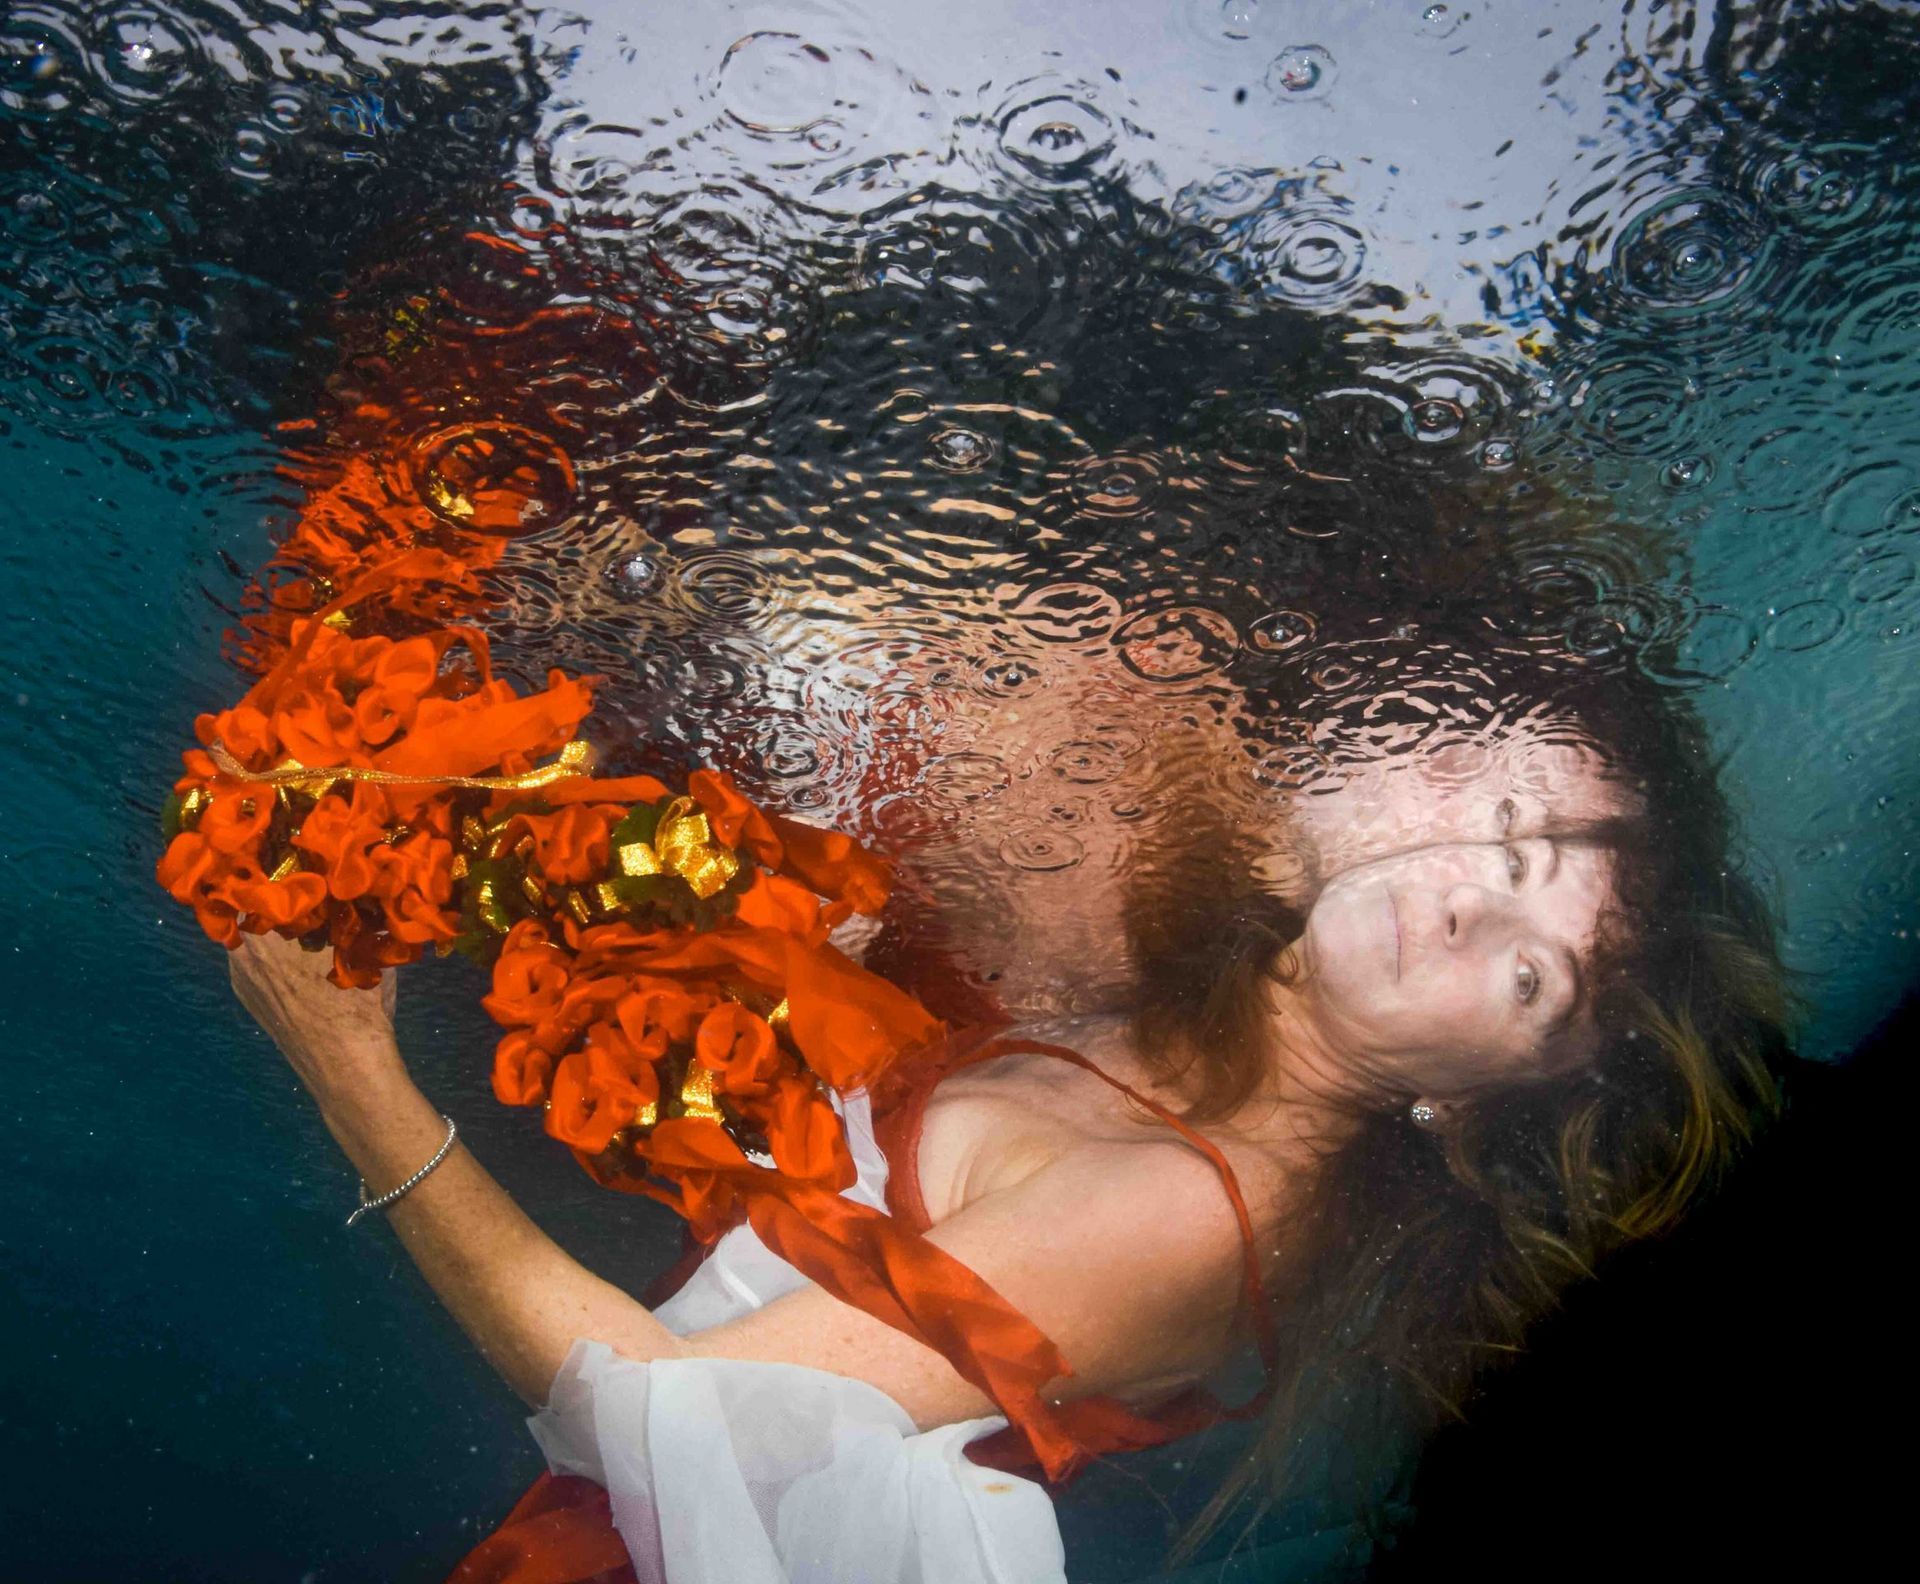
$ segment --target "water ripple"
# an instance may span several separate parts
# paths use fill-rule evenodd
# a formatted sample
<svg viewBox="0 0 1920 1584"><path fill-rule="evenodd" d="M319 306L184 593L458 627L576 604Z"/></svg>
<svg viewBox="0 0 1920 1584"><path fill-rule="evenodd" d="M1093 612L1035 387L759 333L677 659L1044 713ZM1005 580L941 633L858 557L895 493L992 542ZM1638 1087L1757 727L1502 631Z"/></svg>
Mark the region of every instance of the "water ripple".
<svg viewBox="0 0 1920 1584"><path fill-rule="evenodd" d="M1629 301L1641 310L1661 316L1695 315L1710 309L1719 311L1762 290L1774 242L1770 226L1754 209L1732 194L1709 189L1666 193L1623 227L1611 266Z"/></svg>

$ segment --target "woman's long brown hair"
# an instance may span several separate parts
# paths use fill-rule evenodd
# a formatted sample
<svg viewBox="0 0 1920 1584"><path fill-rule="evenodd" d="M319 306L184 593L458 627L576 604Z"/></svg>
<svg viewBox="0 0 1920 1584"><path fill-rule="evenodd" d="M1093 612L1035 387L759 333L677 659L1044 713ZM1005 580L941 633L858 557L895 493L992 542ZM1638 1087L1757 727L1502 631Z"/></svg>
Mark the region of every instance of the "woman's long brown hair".
<svg viewBox="0 0 1920 1584"><path fill-rule="evenodd" d="M1562 678L1561 700L1642 794L1648 812L1605 833L1616 849L1617 916L1592 971L1599 1054L1569 1071L1488 1093L1463 1107L1439 1134L1411 1127L1402 1103L1358 1112L1351 1137L1331 1149L1289 1204L1285 1265L1274 1285L1283 1355L1259 1445L1191 1527L1176 1554L1186 1557L1249 1494L1255 1514L1304 1473L1301 1452L1352 1404L1392 1402L1428 1425L1462 1412L1476 1378L1518 1349L1530 1325L1620 1245L1666 1231L1780 1104L1777 1082L1792 1004L1762 894L1730 861L1734 832L1696 717L1648 684L1618 673L1599 679ZM1193 1121L1229 1118L1253 1095L1272 1059L1271 981L1286 977L1302 911L1259 894L1229 833L1213 832L1144 872L1130 924L1141 992L1133 1023L1142 1055L1185 1088Z"/></svg>

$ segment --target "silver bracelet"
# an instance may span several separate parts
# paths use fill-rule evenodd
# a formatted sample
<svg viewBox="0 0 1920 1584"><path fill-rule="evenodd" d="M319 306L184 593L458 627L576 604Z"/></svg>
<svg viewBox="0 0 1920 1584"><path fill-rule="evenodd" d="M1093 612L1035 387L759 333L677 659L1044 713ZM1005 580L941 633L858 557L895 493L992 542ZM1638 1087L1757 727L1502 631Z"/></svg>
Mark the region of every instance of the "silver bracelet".
<svg viewBox="0 0 1920 1584"><path fill-rule="evenodd" d="M457 1131L453 1119L442 1114L447 1126L446 1137L432 1158L412 1176L391 1191L375 1199L368 1199L365 1178L359 1180L359 1207L348 1216L345 1225L350 1229L364 1216L373 1211L384 1209L403 1197L428 1177L443 1161L453 1145Z"/></svg>

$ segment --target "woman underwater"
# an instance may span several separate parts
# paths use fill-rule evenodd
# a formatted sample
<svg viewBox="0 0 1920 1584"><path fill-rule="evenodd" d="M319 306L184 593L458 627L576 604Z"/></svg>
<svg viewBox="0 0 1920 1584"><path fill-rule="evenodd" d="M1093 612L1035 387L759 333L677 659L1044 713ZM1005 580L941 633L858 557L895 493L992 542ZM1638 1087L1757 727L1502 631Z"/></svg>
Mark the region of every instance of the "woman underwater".
<svg viewBox="0 0 1920 1584"><path fill-rule="evenodd" d="M1112 901L1110 928L1127 936L1136 992L1129 1011L963 1035L842 1105L861 1180L849 1192L913 1220L1045 1333L1072 1368L1053 1383L1089 1453L1123 1449L1218 1419L1196 1390L1253 1341L1268 1365L1267 1433L1240 1481L1281 1476L1315 1399L1361 1374L1415 1382L1433 1405L1457 1403L1477 1362L1516 1343L1528 1322L1613 1246L1667 1226L1772 1104L1785 1003L1764 910L1726 863L1727 823L1692 722L1613 677L1493 735L1503 753L1556 767L1521 797L1495 771L1461 782L1416 746L1388 774L1330 788L1257 832L1219 832L1199 817L1190 849L1163 855ZM555 1473L594 1482L547 1482L455 1576L462 1579L649 1579L1062 1579L1060 1535L1043 1487L1013 1472L1003 1443L974 1463L962 1451L1005 1423L941 1355L806 1281L738 1227L668 1301L652 1310L572 1261L458 1144L387 1213L409 1254L489 1361L538 1414L531 1423ZM409 1077L391 1025L392 990L343 992L325 982L323 958L256 936L231 959L239 997L285 1053L371 1194L408 1182L448 1137L442 1118ZM1262 882L1261 855L1303 839L1322 861L1301 885Z"/></svg>

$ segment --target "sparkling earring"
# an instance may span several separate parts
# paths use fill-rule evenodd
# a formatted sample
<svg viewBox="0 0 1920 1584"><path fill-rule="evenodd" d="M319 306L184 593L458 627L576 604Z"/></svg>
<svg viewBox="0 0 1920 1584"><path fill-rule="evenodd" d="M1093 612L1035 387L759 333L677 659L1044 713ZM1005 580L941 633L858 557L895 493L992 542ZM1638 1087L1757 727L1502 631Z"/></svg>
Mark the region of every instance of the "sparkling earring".
<svg viewBox="0 0 1920 1584"><path fill-rule="evenodd" d="M1433 1127L1437 1123L1439 1115L1437 1108L1428 1101L1420 1100L1412 1104L1409 1111L1409 1118L1414 1125L1424 1129Z"/></svg>

